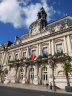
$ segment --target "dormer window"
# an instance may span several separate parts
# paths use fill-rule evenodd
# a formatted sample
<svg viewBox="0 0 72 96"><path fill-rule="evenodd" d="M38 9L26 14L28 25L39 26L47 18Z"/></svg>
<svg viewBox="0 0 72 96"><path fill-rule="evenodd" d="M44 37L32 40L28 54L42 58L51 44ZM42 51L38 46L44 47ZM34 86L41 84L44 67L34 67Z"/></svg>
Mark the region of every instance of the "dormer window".
<svg viewBox="0 0 72 96"><path fill-rule="evenodd" d="M58 26L57 24L54 28L55 32L60 31L62 26L60 23Z"/></svg>

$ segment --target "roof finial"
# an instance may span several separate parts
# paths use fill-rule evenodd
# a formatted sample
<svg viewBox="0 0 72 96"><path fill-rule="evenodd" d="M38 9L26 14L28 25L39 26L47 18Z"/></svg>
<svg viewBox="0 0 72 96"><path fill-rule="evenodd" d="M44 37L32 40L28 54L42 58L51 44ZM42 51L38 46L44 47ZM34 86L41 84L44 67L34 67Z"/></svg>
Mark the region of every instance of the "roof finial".
<svg viewBox="0 0 72 96"><path fill-rule="evenodd" d="M43 6L43 2L41 2L41 9Z"/></svg>
<svg viewBox="0 0 72 96"><path fill-rule="evenodd" d="M67 18L68 14L66 12L65 19L65 28L68 28L68 19Z"/></svg>

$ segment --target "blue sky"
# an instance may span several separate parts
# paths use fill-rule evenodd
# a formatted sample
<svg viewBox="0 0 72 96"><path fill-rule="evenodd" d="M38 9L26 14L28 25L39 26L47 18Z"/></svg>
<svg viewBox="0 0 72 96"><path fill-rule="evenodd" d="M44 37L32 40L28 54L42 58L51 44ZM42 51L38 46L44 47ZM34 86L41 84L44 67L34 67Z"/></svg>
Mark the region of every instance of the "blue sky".
<svg viewBox="0 0 72 96"><path fill-rule="evenodd" d="M39 10L42 4L45 9L48 15L47 20L49 21L47 22L53 21L65 16L65 14L72 16L72 0L0 0L0 43L3 43L9 40L12 41L14 41L15 36L20 36L24 34L24 33L29 31L29 25L34 21L37 19L37 13Z"/></svg>

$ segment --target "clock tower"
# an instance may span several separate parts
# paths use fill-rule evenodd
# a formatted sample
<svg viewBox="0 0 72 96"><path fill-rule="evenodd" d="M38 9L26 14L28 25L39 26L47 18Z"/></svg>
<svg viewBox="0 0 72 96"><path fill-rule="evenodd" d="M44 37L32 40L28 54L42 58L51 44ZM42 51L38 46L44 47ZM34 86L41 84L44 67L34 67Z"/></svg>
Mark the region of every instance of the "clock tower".
<svg viewBox="0 0 72 96"><path fill-rule="evenodd" d="M46 28L47 22L47 15L43 7L42 7L38 13L37 16L38 16L38 20L40 20L40 27L42 30L45 26Z"/></svg>
<svg viewBox="0 0 72 96"><path fill-rule="evenodd" d="M41 7L39 13L38 11L37 18L38 16L37 20L30 25L30 32L29 30L30 36L32 35L35 35L43 31L42 30L42 29L47 26L47 15L43 7Z"/></svg>

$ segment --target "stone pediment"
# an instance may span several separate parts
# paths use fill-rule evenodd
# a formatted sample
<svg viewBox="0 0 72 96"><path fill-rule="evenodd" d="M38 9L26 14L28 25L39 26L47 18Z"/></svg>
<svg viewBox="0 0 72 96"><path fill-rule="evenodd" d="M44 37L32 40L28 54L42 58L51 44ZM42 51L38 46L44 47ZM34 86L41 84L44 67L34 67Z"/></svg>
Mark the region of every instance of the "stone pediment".
<svg viewBox="0 0 72 96"><path fill-rule="evenodd" d="M45 42L40 45L43 46L48 45L49 44Z"/></svg>
<svg viewBox="0 0 72 96"><path fill-rule="evenodd" d="M60 42L64 41L62 40L64 39L55 39L54 41L55 43Z"/></svg>
<svg viewBox="0 0 72 96"><path fill-rule="evenodd" d="M35 45L31 45L31 48L37 48L37 46Z"/></svg>

